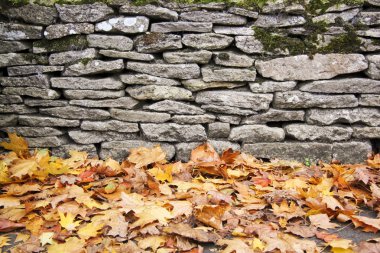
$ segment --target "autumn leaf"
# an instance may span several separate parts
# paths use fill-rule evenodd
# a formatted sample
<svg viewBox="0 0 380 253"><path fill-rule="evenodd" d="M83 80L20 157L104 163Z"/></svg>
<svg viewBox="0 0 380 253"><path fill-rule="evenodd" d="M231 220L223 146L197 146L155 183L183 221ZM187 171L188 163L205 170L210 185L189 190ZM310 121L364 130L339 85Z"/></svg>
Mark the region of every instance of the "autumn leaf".
<svg viewBox="0 0 380 253"><path fill-rule="evenodd" d="M328 218L327 214L315 214L317 215L313 215L309 216L309 217L311 224L315 226L316 227L324 229L329 229L339 227L339 225L331 222L330 221L329 216Z"/></svg>
<svg viewBox="0 0 380 253"><path fill-rule="evenodd" d="M227 210L229 209L229 205L207 205L200 207L197 209L195 209L195 215L196 219L216 229L221 229L223 228L222 221L222 217Z"/></svg>
<svg viewBox="0 0 380 253"><path fill-rule="evenodd" d="M146 225L155 221L157 221L161 224L165 225L168 223L168 219L174 218L173 217L173 215L166 209L162 207L154 205L148 205L150 206L145 206L137 208L132 209L135 213L135 214L139 219L130 225L131 228L140 227L142 227Z"/></svg>
<svg viewBox="0 0 380 253"><path fill-rule="evenodd" d="M134 148L130 150L130 154L128 157L128 161L135 164L136 168L140 168L147 165L157 162L161 163L165 161L165 156L166 156L164 152L161 148L160 146L157 146L153 148L139 147L141 148Z"/></svg>
<svg viewBox="0 0 380 253"><path fill-rule="evenodd" d="M218 240L217 245L223 246L227 246L226 248L221 251L221 253L253 253L253 249L250 248L245 242L238 238L235 238L231 240L226 239L222 239Z"/></svg>
<svg viewBox="0 0 380 253"><path fill-rule="evenodd" d="M54 243L53 240L54 232L43 232L39 237L42 247L43 246L47 245L45 244L50 244L50 245Z"/></svg>
<svg viewBox="0 0 380 253"><path fill-rule="evenodd" d="M289 205L288 204L286 200L282 201L280 205L278 205L274 203L272 204L273 212L276 216L286 218L286 220L288 220L295 217L300 217L304 215L305 215L305 213L302 209L302 208L296 205L295 203L291 201Z"/></svg>
<svg viewBox="0 0 380 253"><path fill-rule="evenodd" d="M98 234L100 229L102 229L104 225L102 222L92 222L84 225L79 228L77 233L81 239L87 240L88 239L92 237L96 237Z"/></svg>
<svg viewBox="0 0 380 253"><path fill-rule="evenodd" d="M153 250L155 253L157 250L157 249L165 245L167 238L166 236L148 236L150 237L140 238L140 239L138 243L138 246L143 249L147 249L149 248Z"/></svg>
<svg viewBox="0 0 380 253"><path fill-rule="evenodd" d="M0 236L0 248L2 248L2 247L11 245L10 243L9 245L10 239L10 238L6 236Z"/></svg>
<svg viewBox="0 0 380 253"><path fill-rule="evenodd" d="M32 158L28 159L19 159L15 161L12 165L8 167L8 169L11 175L11 177L20 178L21 178L26 175L28 175L30 176L37 170L38 164L36 160Z"/></svg>
<svg viewBox="0 0 380 253"><path fill-rule="evenodd" d="M47 246L47 252L50 253L58 253L62 252L67 253L83 253L85 252L84 245L85 247L85 243L84 240L80 239L79 239L76 237L68 237L70 238L66 239L64 243L59 243L55 242L51 245Z"/></svg>
<svg viewBox="0 0 380 253"><path fill-rule="evenodd" d="M9 142L1 142L0 145L1 146L6 149L15 152L18 156L23 157L27 157L29 154L27 141L23 138L19 136L15 133L8 133Z"/></svg>
<svg viewBox="0 0 380 253"><path fill-rule="evenodd" d="M7 232L12 231L19 228L25 227L25 225L21 223L12 222L12 221L5 219L0 219L0 232Z"/></svg>
<svg viewBox="0 0 380 253"><path fill-rule="evenodd" d="M74 221L76 215L74 215L71 213L66 213L66 215L63 213L58 211L59 217L60 217L60 221L59 222L62 227L70 231L75 230L78 225L79 227L80 221Z"/></svg>
<svg viewBox="0 0 380 253"><path fill-rule="evenodd" d="M187 224L179 223L177 224L171 224L167 227L164 228L164 232L168 233L169 234L174 234L182 236L201 242L215 242L221 238L217 235L218 234L203 231L199 229L193 228L189 225Z"/></svg>
<svg viewBox="0 0 380 253"><path fill-rule="evenodd" d="M364 231L368 232L372 232L376 233L379 229L380 231L380 219L376 219L363 216L351 215L352 221L356 228L357 227L364 227Z"/></svg>
<svg viewBox="0 0 380 253"><path fill-rule="evenodd" d="M165 181L170 183L173 179L172 174L172 165L161 165L157 164L156 166L149 170L148 171L149 174L156 179L161 182L165 182Z"/></svg>

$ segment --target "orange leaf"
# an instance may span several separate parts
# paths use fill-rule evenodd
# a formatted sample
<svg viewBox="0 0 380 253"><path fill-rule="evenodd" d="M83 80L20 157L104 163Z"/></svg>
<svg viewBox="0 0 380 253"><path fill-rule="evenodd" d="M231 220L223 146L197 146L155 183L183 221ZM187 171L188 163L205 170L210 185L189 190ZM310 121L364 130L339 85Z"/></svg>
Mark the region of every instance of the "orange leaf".
<svg viewBox="0 0 380 253"><path fill-rule="evenodd" d="M8 137L10 141L9 143L5 142L1 142L0 145L1 146L6 149L9 150L14 151L18 156L25 157L29 155L28 146L28 145L27 141L23 138L19 136L15 133L8 133Z"/></svg>

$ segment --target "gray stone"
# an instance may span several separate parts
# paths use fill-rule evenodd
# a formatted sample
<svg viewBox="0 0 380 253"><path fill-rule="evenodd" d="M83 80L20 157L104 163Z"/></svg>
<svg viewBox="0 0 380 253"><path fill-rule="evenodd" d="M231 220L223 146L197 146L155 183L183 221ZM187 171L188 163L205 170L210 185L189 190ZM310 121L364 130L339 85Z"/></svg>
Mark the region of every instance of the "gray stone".
<svg viewBox="0 0 380 253"><path fill-rule="evenodd" d="M39 148L44 147L42 148L58 147L62 145L67 144L68 142L67 138L63 137L52 136L48 136L46 137L40 137L32 138L34 137L25 138L28 143L29 148Z"/></svg>
<svg viewBox="0 0 380 253"><path fill-rule="evenodd" d="M80 77L57 77L55 78L51 78L51 83L52 87L56 88L69 89L78 89L89 90L118 89L124 89L125 85L121 82L115 79L110 77L106 78L93 79Z"/></svg>
<svg viewBox="0 0 380 253"><path fill-rule="evenodd" d="M346 78L342 79L324 80L319 81L315 81L302 85L299 89L302 91L314 92L319 93L380 93L380 81L362 78Z"/></svg>
<svg viewBox="0 0 380 253"><path fill-rule="evenodd" d="M57 18L58 14L55 8L43 6L36 4L28 4L20 7L14 8L8 8L2 11L2 14L4 14L8 17L14 19L21 19L26 23L36 24L41 25L49 25L55 23Z"/></svg>
<svg viewBox="0 0 380 253"><path fill-rule="evenodd" d="M80 62L72 65L68 66L63 73L63 76L76 76L89 75L105 73L116 72L120 71L124 69L124 65L123 60L119 59L121 60L107 61L95 60L91 60L87 63Z"/></svg>
<svg viewBox="0 0 380 253"><path fill-rule="evenodd" d="M149 4L141 6L137 6L129 4L128 4L121 6L119 10L120 13L128 14L139 15L147 16L153 19L160 20L178 21L178 13L170 9L157 6Z"/></svg>
<svg viewBox="0 0 380 253"><path fill-rule="evenodd" d="M304 162L306 158L313 162L321 160L326 162L330 162L332 158L332 144L317 143L313 142L312 143L292 142L286 142L284 143L266 143L244 144L242 147L242 151L253 155L258 158L274 159L295 160L302 162Z"/></svg>
<svg viewBox="0 0 380 253"><path fill-rule="evenodd" d="M273 1L269 1L264 4L261 11L264 13L278 13L283 12L286 7L288 3L287 3L282 0L275 0ZM290 5L290 2L289 3Z"/></svg>
<svg viewBox="0 0 380 253"><path fill-rule="evenodd" d="M236 43L236 47L242 51L249 54L256 53L263 53L265 52L264 47L261 41L257 39L253 36L236 36L235 39Z"/></svg>
<svg viewBox="0 0 380 253"><path fill-rule="evenodd" d="M352 9L360 7L360 5L359 4L353 5L341 3L339 3L334 5L333 5L328 8L327 8L326 12L341 12L343 11Z"/></svg>
<svg viewBox="0 0 380 253"><path fill-rule="evenodd" d="M357 35L365 37L380 38L380 29L376 28L371 28L367 30L360 30L356 31L356 33Z"/></svg>
<svg viewBox="0 0 380 253"><path fill-rule="evenodd" d="M2 117L0 117L0 127L12 126L17 125L18 119L18 115L14 115L9 114L5 115L2 115Z"/></svg>
<svg viewBox="0 0 380 253"><path fill-rule="evenodd" d="M135 17L116 17L96 24L95 29L98 32L120 32L130 34L138 33L142 33L147 31L149 26L149 19L143 16L137 16Z"/></svg>
<svg viewBox="0 0 380 253"><path fill-rule="evenodd" d="M237 53L229 51L226 51L222 52L215 52L214 55L214 62L219 65L231 67L250 67L254 64L254 59L244 54Z"/></svg>
<svg viewBox="0 0 380 253"><path fill-rule="evenodd" d="M255 115L253 115L244 119L243 118L242 124L264 124L268 122L276 122L297 121L304 121L305 113L304 111L300 110L287 110L269 109L269 110L263 113Z"/></svg>
<svg viewBox="0 0 380 253"><path fill-rule="evenodd" d="M62 135L65 133L64 132L55 128L49 127L8 127L1 129L7 132L14 132L24 137L37 137L56 136Z"/></svg>
<svg viewBox="0 0 380 253"><path fill-rule="evenodd" d="M307 55L292 56L265 61L256 61L255 66L260 74L265 77L280 81L289 80L308 80L329 79L338 75L359 72L368 68L368 64L364 56L360 54L328 54L324 55L320 54L315 54L311 60Z"/></svg>
<svg viewBox="0 0 380 253"><path fill-rule="evenodd" d="M64 97L70 100L95 99L107 99L124 97L125 95L125 91L123 90L113 91L115 90L64 90L63 93Z"/></svg>
<svg viewBox="0 0 380 253"><path fill-rule="evenodd" d="M366 57L369 63L368 69L365 71L366 75L373 79L380 79L380 56L378 55L367 55Z"/></svg>
<svg viewBox="0 0 380 253"><path fill-rule="evenodd" d="M180 14L180 19L185 21L200 22L210 22L215 24L230 25L243 25L247 23L247 21L246 17L241 16L229 13L219 12L197 11L192 11L190 12L184 12Z"/></svg>
<svg viewBox="0 0 380 253"><path fill-rule="evenodd" d="M250 90L255 93L270 93L274 92L287 91L291 90L296 87L297 83L298 82L292 81L279 82L273 81L265 81L261 83L249 83Z"/></svg>
<svg viewBox="0 0 380 253"><path fill-rule="evenodd" d="M39 75L43 73L58 72L60 72L64 70L64 67L62 66L52 66L36 65L32 65L30 66L22 66L8 67L7 70L9 76L19 76L26 75L37 74Z"/></svg>
<svg viewBox="0 0 380 253"><path fill-rule="evenodd" d="M217 120L222 121L220 122L228 123L234 125L239 125L241 120L242 119L238 116L231 115L227 115L219 114L221 115L217 115Z"/></svg>
<svg viewBox="0 0 380 253"><path fill-rule="evenodd" d="M177 86L181 84L179 81L171 79L164 78L153 76L146 74L126 74L120 76L121 81L124 83L132 85L147 85L168 86Z"/></svg>
<svg viewBox="0 0 380 253"><path fill-rule="evenodd" d="M1 41L0 39L0 53L12 53L28 49L32 48L31 47L31 43L24 41Z"/></svg>
<svg viewBox="0 0 380 253"><path fill-rule="evenodd" d="M53 147L51 150L51 154L54 156L64 158L69 158L70 156L70 151L78 151L85 152L87 153L89 157L93 157L97 156L97 152L96 147L92 144L86 145L70 144L66 144L58 147Z"/></svg>
<svg viewBox="0 0 380 253"><path fill-rule="evenodd" d="M126 159L129 153L132 148L145 147L151 148L155 146L160 145L163 150L166 154L166 159L171 160L175 154L175 150L174 146L166 143L156 143L139 140L122 140L124 141L119 141L103 142L101 145L100 158L105 159L110 157L117 160L122 160Z"/></svg>
<svg viewBox="0 0 380 253"><path fill-rule="evenodd" d="M380 1L378 0L366 0L365 2L371 5L376 6L380 6Z"/></svg>
<svg viewBox="0 0 380 253"><path fill-rule="evenodd" d="M15 104L22 103L23 101L23 99L18 95L0 95L0 104Z"/></svg>
<svg viewBox="0 0 380 253"><path fill-rule="evenodd" d="M193 100L193 97L191 91L182 88L170 86L169 86L168 86L146 85L148 86L134 87L130 87L126 89L126 90L130 96L138 100L148 100L146 99L155 100L162 100L166 99L175 100Z"/></svg>
<svg viewBox="0 0 380 253"><path fill-rule="evenodd" d="M129 110L115 109L111 108L110 111L112 119L113 118L124 121L129 122L141 122L160 123L165 122L169 120L170 120L170 114L166 113L149 112L145 111L133 110Z"/></svg>
<svg viewBox="0 0 380 253"><path fill-rule="evenodd" d="M367 95L363 94L362 96L361 94L359 101L359 105L365 106L380 107L380 95Z"/></svg>
<svg viewBox="0 0 380 253"><path fill-rule="evenodd" d="M196 97L196 102L202 104L211 104L219 106L229 106L236 107L245 108L253 110L265 110L269 109L269 105L272 101L273 95L271 94L254 94L249 92L239 91L233 91L218 90L214 91L203 91L198 93Z"/></svg>
<svg viewBox="0 0 380 253"><path fill-rule="evenodd" d="M300 15L305 13L305 7L301 4L293 4L285 7L285 12L289 14L291 14Z"/></svg>
<svg viewBox="0 0 380 253"><path fill-rule="evenodd" d="M176 32L212 32L212 23L206 22L184 22L178 21L180 22L169 22L153 23L151 26L151 32L169 33Z"/></svg>
<svg viewBox="0 0 380 253"><path fill-rule="evenodd" d="M228 123L219 122L216 122L208 124L208 137L211 138L228 138L228 137L230 133L230 124Z"/></svg>
<svg viewBox="0 0 380 253"><path fill-rule="evenodd" d="M214 32L218 34L235 35L241 35L250 36L254 35L254 29L253 31L252 27L240 27L222 26L214 26L213 29Z"/></svg>
<svg viewBox="0 0 380 253"><path fill-rule="evenodd" d="M36 108L32 108L24 105L22 104L0 104L0 114L7 113L25 114L36 113L38 110Z"/></svg>
<svg viewBox="0 0 380 253"><path fill-rule="evenodd" d="M127 62L126 68L134 71L155 76L167 78L186 79L198 78L200 75L200 67L196 64L153 64L134 62Z"/></svg>
<svg viewBox="0 0 380 253"><path fill-rule="evenodd" d="M369 12L371 11L362 11L359 16L358 22L365 25L372 26L379 25L380 23L380 13L375 11Z"/></svg>
<svg viewBox="0 0 380 253"><path fill-rule="evenodd" d="M31 99L27 98L24 100L24 104L28 106L35 107L61 107L66 106L68 105L68 101L64 100L51 100L35 99Z"/></svg>
<svg viewBox="0 0 380 253"><path fill-rule="evenodd" d="M319 126L303 124L288 124L284 128L286 135L291 137L297 140L304 141L319 141L323 142L342 141L350 139L353 131L351 127L335 126Z"/></svg>
<svg viewBox="0 0 380 253"><path fill-rule="evenodd" d="M85 35L72 35L70 36L64 37L59 39L51 40L38 40L33 42L33 53L35 54L48 53L56 52L71 51L71 50L78 51L83 50L83 49L88 47L88 43Z"/></svg>
<svg viewBox="0 0 380 253"><path fill-rule="evenodd" d="M361 43L360 50L363 52L375 52L380 50L380 46L377 42L376 40L363 38L362 37L358 37Z"/></svg>
<svg viewBox="0 0 380 253"><path fill-rule="evenodd" d="M24 87L32 87L45 88L49 88L50 84L48 76L44 75L31 75L33 76L21 77L0 77L0 85L3 86Z"/></svg>
<svg viewBox="0 0 380 253"><path fill-rule="evenodd" d="M120 98L113 99L95 100L72 100L70 101L70 105L74 105L86 107L95 107L102 108L106 107L115 108L120 108L131 109L135 107L135 106L140 102L130 97L122 97Z"/></svg>
<svg viewBox="0 0 380 253"><path fill-rule="evenodd" d="M315 107L322 108L335 108L354 107L358 107L358 99L353 95L329 95L315 94L306 92L296 91L289 91L285 92L276 92L274 97L273 104L273 108L289 108L293 109L302 108L311 108Z"/></svg>
<svg viewBox="0 0 380 253"><path fill-rule="evenodd" d="M217 113L224 113L229 114L246 116L251 115L256 113L256 112L252 110L237 108L239 107L227 106L215 105L209 104L211 105L202 105L201 108L207 111L209 111Z"/></svg>
<svg viewBox="0 0 380 253"><path fill-rule="evenodd" d="M133 46L133 40L125 36L113 35L92 34L87 36L87 40L90 47L94 47L106 49L112 49L122 51L127 51L132 50Z"/></svg>
<svg viewBox="0 0 380 253"><path fill-rule="evenodd" d="M165 101L160 101L150 105L146 106L144 106L144 109L162 112L165 112L173 114L179 114L198 115L203 114L206 112L205 111L198 107L193 105L181 102L169 100L163 100Z"/></svg>
<svg viewBox="0 0 380 253"><path fill-rule="evenodd" d="M294 16L282 14L277 14L279 15L259 15L257 20L254 22L254 26L267 28L268 27L284 27L297 26L305 24L306 22L305 18L302 16Z"/></svg>
<svg viewBox="0 0 380 253"><path fill-rule="evenodd" d="M13 95L28 96L36 98L46 99L50 100L51 99L57 99L62 95L58 92L54 90L50 89L39 88L33 87L5 87L2 92L4 94L9 95Z"/></svg>
<svg viewBox="0 0 380 253"><path fill-rule="evenodd" d="M48 63L47 56L43 56L26 53L10 53L6 54L0 54L0 67L4 67L22 65L46 64Z"/></svg>
<svg viewBox="0 0 380 253"><path fill-rule="evenodd" d="M165 52L163 53L163 57L166 62L174 64L175 63L190 63L207 64L210 60L212 56L212 52L204 50L201 50L197 51L181 51Z"/></svg>
<svg viewBox="0 0 380 253"><path fill-rule="evenodd" d="M106 141L115 141L129 139L133 139L137 137L135 133L121 133L109 131L90 131L72 130L74 131L69 131L68 134L72 140L79 144L87 144L100 143Z"/></svg>
<svg viewBox="0 0 380 253"><path fill-rule="evenodd" d="M198 49L214 50L223 49L227 48L232 43L234 39L231 37L225 35L212 33L204 33L200 34L187 34L183 35L182 42L186 46Z"/></svg>
<svg viewBox="0 0 380 253"><path fill-rule="evenodd" d="M84 59L88 60L89 59L94 59L97 55L97 53L95 49L91 48L80 51L69 51L57 53L54 53L49 56L49 64L52 65L61 65L75 62L80 61Z"/></svg>
<svg viewBox="0 0 380 253"><path fill-rule="evenodd" d="M112 131L129 133L134 132L139 132L139 128L137 123L129 123L121 121L115 120L108 120L106 121L84 121L82 122L80 127L82 130L95 131Z"/></svg>
<svg viewBox="0 0 380 253"><path fill-rule="evenodd" d="M237 15L244 16L255 19L257 19L258 15L258 12L254 11L244 8L234 7L230 7L228 10L229 13L232 13Z"/></svg>
<svg viewBox="0 0 380 253"><path fill-rule="evenodd" d="M103 3L95 3L93 4L69 5L64 4L62 5L57 4L55 5L59 13L59 16L62 22L95 22L103 20L110 15L114 13L112 8Z"/></svg>
<svg viewBox="0 0 380 253"><path fill-rule="evenodd" d="M172 123L166 123L164 124L140 124L141 128L144 135L148 140L155 141L179 142L202 141L207 139L206 133L204 128L201 124L191 125L183 125Z"/></svg>
<svg viewBox="0 0 380 253"><path fill-rule="evenodd" d="M202 67L201 72L202 70L203 81L208 82L237 82L254 81L256 78L256 70L254 69L249 69L227 68L220 68Z"/></svg>
<svg viewBox="0 0 380 253"><path fill-rule="evenodd" d="M50 40L51 39L56 39L64 37L71 35L85 34L89 34L94 33L94 25L89 23L72 23L68 24L58 24L47 26L44 32L44 34L45 38Z"/></svg>
<svg viewBox="0 0 380 253"><path fill-rule="evenodd" d="M202 115L198 115L194 116L190 115L174 115L171 119L172 122L179 124L202 124L211 123L215 121L215 116L210 114L204 114Z"/></svg>
<svg viewBox="0 0 380 253"><path fill-rule="evenodd" d="M332 148L332 155L334 159L339 160L345 163L352 164L358 163L363 164L367 159L367 155L372 152L372 147L370 143L368 142L349 142L345 143L333 143Z"/></svg>
<svg viewBox="0 0 380 253"><path fill-rule="evenodd" d="M21 24L7 23L0 23L0 40L26 40L41 39L42 37L42 33L43 27L41 26L25 25Z"/></svg>
<svg viewBox="0 0 380 253"><path fill-rule="evenodd" d="M27 115L20 115L19 118L19 125L24 125L33 127L37 126L42 127L40 126L55 127L77 127L81 124L79 120L73 120L65 119L50 117L41 116Z"/></svg>
<svg viewBox="0 0 380 253"><path fill-rule="evenodd" d="M306 115L306 119L307 123L312 124L325 125L329 125L337 123L346 123L350 124L357 123L361 123L365 124L369 126L380 126L380 110L373 108L354 108L352 109L312 109L308 111Z"/></svg>
<svg viewBox="0 0 380 253"><path fill-rule="evenodd" d="M79 119L100 120L110 119L110 114L108 111L99 109L92 109L84 108L73 106L67 106L65 107L40 108L40 113L61 118L70 119Z"/></svg>
<svg viewBox="0 0 380 253"><path fill-rule="evenodd" d="M347 11L336 13L326 13L322 15L312 18L312 21L315 23L319 22L323 22L327 24L331 24L336 23L336 19L342 20L342 21L346 22L350 22L354 17L358 15L359 11L358 7L357 9L352 9Z"/></svg>
<svg viewBox="0 0 380 253"><path fill-rule="evenodd" d="M285 138L285 134L283 128L274 127L270 127L263 125L243 125L245 126L240 126L232 128L228 139L234 141L242 141L246 143L265 142L272 142L283 141Z"/></svg>
<svg viewBox="0 0 380 253"><path fill-rule="evenodd" d="M205 82L201 79L190 79L188 80L183 80L182 83L185 87L187 89L191 91L198 91L213 88L229 88L229 89L238 87L246 85L244 84L246 83L232 82Z"/></svg>
<svg viewBox="0 0 380 253"><path fill-rule="evenodd" d="M146 33L146 34L138 36L135 38L134 43L135 47L138 52L147 53L156 53L174 49L180 49L182 48L181 37L180 35L160 33Z"/></svg>
<svg viewBox="0 0 380 253"><path fill-rule="evenodd" d="M363 139L379 139L380 137L380 127L353 127L353 136L354 138Z"/></svg>
<svg viewBox="0 0 380 253"><path fill-rule="evenodd" d="M120 58L133 60L144 61L151 61L155 59L153 55L152 54L148 54L133 52L124 52L113 50L101 50L100 49L99 54L103 55L107 57L114 58Z"/></svg>

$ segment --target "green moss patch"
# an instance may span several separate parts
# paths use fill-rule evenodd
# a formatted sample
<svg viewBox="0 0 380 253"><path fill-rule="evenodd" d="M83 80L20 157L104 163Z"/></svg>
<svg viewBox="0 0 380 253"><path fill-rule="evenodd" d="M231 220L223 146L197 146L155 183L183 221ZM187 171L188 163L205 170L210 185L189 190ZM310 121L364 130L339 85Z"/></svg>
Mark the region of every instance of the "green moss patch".
<svg viewBox="0 0 380 253"><path fill-rule="evenodd" d="M48 52L56 52L74 50L80 50L88 47L88 43L86 37L84 36L69 36L64 38L55 40L45 40L35 41L33 44L34 47L43 48Z"/></svg>

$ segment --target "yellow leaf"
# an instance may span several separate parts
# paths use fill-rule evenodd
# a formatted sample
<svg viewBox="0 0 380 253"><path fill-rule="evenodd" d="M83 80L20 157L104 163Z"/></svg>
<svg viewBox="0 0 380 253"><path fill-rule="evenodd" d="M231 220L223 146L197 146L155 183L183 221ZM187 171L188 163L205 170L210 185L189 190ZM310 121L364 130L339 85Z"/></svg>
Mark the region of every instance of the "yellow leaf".
<svg viewBox="0 0 380 253"><path fill-rule="evenodd" d="M10 241L9 237L5 236L0 236L0 248L5 246L9 246L10 245L9 243L9 239Z"/></svg>
<svg viewBox="0 0 380 253"><path fill-rule="evenodd" d="M238 238L235 238L230 240L226 239L221 239L217 241L217 245L224 246L222 245L227 245L227 247L223 250L219 252L226 253L236 252L241 253L252 253L252 251L250 247L242 240Z"/></svg>
<svg viewBox="0 0 380 253"><path fill-rule="evenodd" d="M287 224L287 220L285 218L281 217L279 220L279 225L283 228L285 228Z"/></svg>
<svg viewBox="0 0 380 253"><path fill-rule="evenodd" d="M80 221L74 221L76 215L74 215L71 213L67 213L66 217L63 212L58 211L59 217L60 215L60 220L59 222L63 228L64 228L70 231L75 230L75 229L78 225L79 227Z"/></svg>
<svg viewBox="0 0 380 253"><path fill-rule="evenodd" d="M0 197L0 207L3 206L4 208L11 207L19 206L21 204L19 199L15 197Z"/></svg>
<svg viewBox="0 0 380 253"><path fill-rule="evenodd" d="M142 238L139 240L138 245L140 248L145 249L151 248L154 252L156 252L158 248L164 245L165 245L166 241L167 241L167 237L163 236L148 236L150 237Z"/></svg>
<svg viewBox="0 0 380 253"><path fill-rule="evenodd" d="M173 215L166 209L162 207L154 205L150 206L143 206L132 210L136 213L135 214L139 219L129 226L132 228L138 227L142 227L146 225L155 221L158 221L160 224L167 225L167 219L169 219L173 218Z"/></svg>
<svg viewBox="0 0 380 253"><path fill-rule="evenodd" d="M59 243L53 242L53 244L48 246L47 248L47 252L50 253L81 253L85 252L85 241L76 237L71 237L67 239L66 239L65 243Z"/></svg>
<svg viewBox="0 0 380 253"><path fill-rule="evenodd" d="M160 146L157 146L153 148L148 148L144 147L134 148L130 150L130 154L128 157L128 161L135 164L136 167L139 168L157 162L161 162L165 161L165 154L161 148Z"/></svg>
<svg viewBox="0 0 380 253"><path fill-rule="evenodd" d="M149 170L148 169L148 173L158 180L158 181L163 182L167 181L168 183L172 182L172 166L170 165L166 165L164 166L159 166L162 168L155 167Z"/></svg>
<svg viewBox="0 0 380 253"><path fill-rule="evenodd" d="M284 185L283 188L284 189L291 189L304 188L308 188L309 186L305 181L300 179L301 178L293 178L295 179L290 179L286 180Z"/></svg>
<svg viewBox="0 0 380 253"><path fill-rule="evenodd" d="M30 238L30 235L28 234L21 233L17 233L17 235L15 239L15 242L24 242Z"/></svg>
<svg viewBox="0 0 380 253"><path fill-rule="evenodd" d="M26 140L24 138L20 137L15 133L8 133L8 137L10 141L9 143L5 142L1 142L0 145L1 146L6 149L9 150L13 151L19 156L23 156L28 155L28 144Z"/></svg>
<svg viewBox="0 0 380 253"><path fill-rule="evenodd" d="M11 175L11 177L14 177L21 178L26 175L32 175L35 170L36 172L38 164L35 159L31 158L32 159L19 159L15 161L13 165L8 168L9 171Z"/></svg>
<svg viewBox="0 0 380 253"><path fill-rule="evenodd" d="M6 161L0 160L0 183L6 183L11 182L11 178L10 180L9 175L8 167L5 162Z"/></svg>
<svg viewBox="0 0 380 253"><path fill-rule="evenodd" d="M92 237L96 237L98 234L98 230L102 229L104 225L103 223L99 222L92 222L90 223L89 223L80 228L79 227L78 233L79 237L86 240Z"/></svg>
<svg viewBox="0 0 380 253"><path fill-rule="evenodd" d="M263 251L265 247L265 245L260 239L256 238L254 238L252 242L252 246L253 250L258 250Z"/></svg>
<svg viewBox="0 0 380 253"><path fill-rule="evenodd" d="M39 237L41 244L41 246L43 246L47 244L53 244L53 240L54 232L46 232L42 233Z"/></svg>
<svg viewBox="0 0 380 253"><path fill-rule="evenodd" d="M37 236L39 233L41 227L44 223L44 219L38 216L28 221L25 227L25 228L31 232L31 234Z"/></svg>
<svg viewBox="0 0 380 253"><path fill-rule="evenodd" d="M331 248L331 252L334 253L354 253L356 252L351 249L335 248Z"/></svg>

